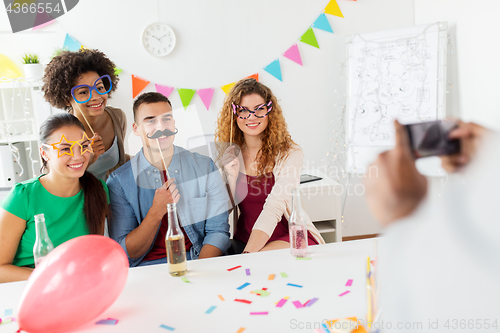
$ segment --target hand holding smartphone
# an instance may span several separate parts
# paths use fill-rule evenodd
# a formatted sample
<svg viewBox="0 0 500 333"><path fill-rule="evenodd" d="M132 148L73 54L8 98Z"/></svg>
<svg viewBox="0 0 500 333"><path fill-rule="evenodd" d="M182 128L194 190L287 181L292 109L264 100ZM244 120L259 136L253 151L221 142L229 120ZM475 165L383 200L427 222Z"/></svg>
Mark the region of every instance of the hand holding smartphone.
<svg viewBox="0 0 500 333"><path fill-rule="evenodd" d="M452 155L460 152L460 141L457 139L450 139L449 134L453 129L457 128L458 124L456 121L448 120L437 120L439 121L424 122L405 125L408 134L410 146L412 153L415 158L446 155Z"/></svg>

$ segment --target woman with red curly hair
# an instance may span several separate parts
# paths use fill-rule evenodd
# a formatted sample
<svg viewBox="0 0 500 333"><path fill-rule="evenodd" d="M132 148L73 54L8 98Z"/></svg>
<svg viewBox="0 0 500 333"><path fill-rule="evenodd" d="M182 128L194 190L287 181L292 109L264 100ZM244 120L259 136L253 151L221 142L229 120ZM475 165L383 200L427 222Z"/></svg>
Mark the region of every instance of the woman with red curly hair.
<svg viewBox="0 0 500 333"><path fill-rule="evenodd" d="M300 148L291 138L281 109L276 98L269 88L253 79L244 79L235 84L225 99L223 107L218 116L217 127L215 137L217 142L235 143L220 153L219 159L224 167L229 189L240 211L234 235L235 247L244 248L243 253L289 248L288 220L291 213L292 188L298 188L303 160L303 154ZM312 222L308 220L308 239L309 245L325 243ZM241 155L237 157L237 146L241 147Z"/></svg>
<svg viewBox="0 0 500 333"><path fill-rule="evenodd" d="M126 118L124 112L120 109L107 106L108 99L116 89L119 80L115 73L115 64L103 53L97 50L82 49L75 52L64 51L53 58L46 68L43 80L44 84L42 90L47 101L56 108L63 109L76 116L85 127L85 133L94 140L93 148L94 152L90 160L88 170L98 178L105 181L112 171L122 165L130 158L124 151L124 140L126 132Z"/></svg>

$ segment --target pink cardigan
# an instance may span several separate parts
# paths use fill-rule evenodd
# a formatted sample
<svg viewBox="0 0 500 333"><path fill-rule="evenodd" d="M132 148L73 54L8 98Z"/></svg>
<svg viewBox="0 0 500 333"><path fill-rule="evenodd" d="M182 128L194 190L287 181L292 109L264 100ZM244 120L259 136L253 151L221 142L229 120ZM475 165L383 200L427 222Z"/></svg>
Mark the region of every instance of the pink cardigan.
<svg viewBox="0 0 500 333"><path fill-rule="evenodd" d="M303 151L297 146L292 149L287 158L276 164L273 171L275 183L271 191L266 200L262 211L254 225L253 229L261 230L271 237L277 224L281 221L283 214L288 222L292 209L292 189L299 187L300 181L300 177L303 161ZM307 228L311 235L317 240L320 245L326 243L306 213L307 219Z"/></svg>

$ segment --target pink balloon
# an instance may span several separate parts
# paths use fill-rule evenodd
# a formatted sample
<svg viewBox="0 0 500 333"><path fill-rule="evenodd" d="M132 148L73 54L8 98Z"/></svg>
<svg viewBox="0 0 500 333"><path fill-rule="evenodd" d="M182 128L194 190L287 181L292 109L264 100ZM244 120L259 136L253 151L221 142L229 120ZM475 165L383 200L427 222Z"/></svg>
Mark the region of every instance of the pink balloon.
<svg viewBox="0 0 500 333"><path fill-rule="evenodd" d="M129 265L126 254L118 243L107 237L96 235L88 235L79 237L65 242L52 251L31 274L21 297L17 319L21 330L34 333L41 332L58 332L70 330L88 322L98 316L113 304L124 288L127 278Z"/></svg>

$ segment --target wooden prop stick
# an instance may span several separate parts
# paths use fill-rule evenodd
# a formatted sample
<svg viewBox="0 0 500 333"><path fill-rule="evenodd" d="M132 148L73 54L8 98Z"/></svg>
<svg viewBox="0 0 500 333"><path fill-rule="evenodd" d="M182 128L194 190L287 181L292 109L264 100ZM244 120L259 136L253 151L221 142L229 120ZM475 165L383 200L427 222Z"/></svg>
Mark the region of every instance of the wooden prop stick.
<svg viewBox="0 0 500 333"><path fill-rule="evenodd" d="M80 112L84 119L91 131L93 136L95 135L95 131L94 133L93 129L89 123L85 116L81 110L81 109L78 103L75 105L77 105Z"/></svg>
<svg viewBox="0 0 500 333"><path fill-rule="evenodd" d="M167 178L170 179L169 173L168 172L167 163L166 165L165 161L161 148L158 138L156 140L161 157L166 173L167 174Z"/></svg>

